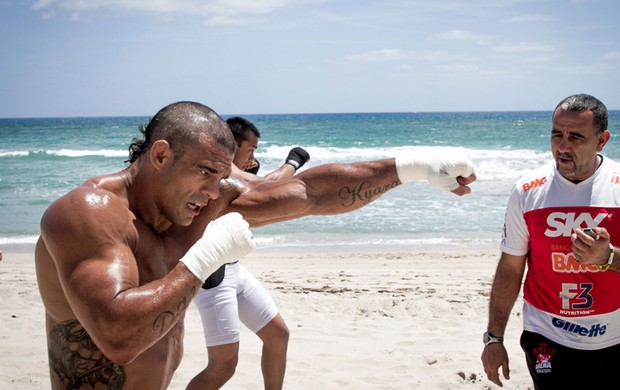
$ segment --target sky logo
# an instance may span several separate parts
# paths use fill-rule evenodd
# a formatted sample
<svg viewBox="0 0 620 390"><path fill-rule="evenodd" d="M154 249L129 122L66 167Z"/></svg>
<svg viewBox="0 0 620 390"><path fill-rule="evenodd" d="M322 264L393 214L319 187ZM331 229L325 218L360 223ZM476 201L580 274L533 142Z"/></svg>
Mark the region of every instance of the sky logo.
<svg viewBox="0 0 620 390"><path fill-rule="evenodd" d="M575 228L596 227L609 215L606 213L600 213L593 217L592 217L590 213L581 213L579 214L572 212L567 213L563 212L555 212L548 215L547 219L547 223L549 227L545 232L546 237L558 237L563 236L567 237L571 235Z"/></svg>

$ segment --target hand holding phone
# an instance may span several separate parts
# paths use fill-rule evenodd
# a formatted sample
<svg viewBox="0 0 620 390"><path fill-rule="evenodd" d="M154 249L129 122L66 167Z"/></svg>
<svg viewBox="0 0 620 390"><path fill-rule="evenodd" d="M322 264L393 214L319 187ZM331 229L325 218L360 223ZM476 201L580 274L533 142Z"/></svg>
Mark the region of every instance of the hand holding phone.
<svg viewBox="0 0 620 390"><path fill-rule="evenodd" d="M596 240L597 238L598 240L598 234L591 228L585 228L584 227L583 232Z"/></svg>

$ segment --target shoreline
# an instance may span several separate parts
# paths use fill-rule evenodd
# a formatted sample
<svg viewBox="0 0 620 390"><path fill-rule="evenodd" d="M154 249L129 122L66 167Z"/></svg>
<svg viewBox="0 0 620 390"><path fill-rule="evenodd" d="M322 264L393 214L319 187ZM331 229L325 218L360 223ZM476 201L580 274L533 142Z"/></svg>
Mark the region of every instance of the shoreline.
<svg viewBox="0 0 620 390"><path fill-rule="evenodd" d="M273 245L275 244L263 245L259 244L253 253L263 254L301 253L307 254L318 253L345 253L349 254L358 253L391 253L440 252L461 252L466 253L472 251L481 250L496 251L498 256L500 255L499 243L487 244L476 243L471 245L450 243L451 244L401 244L397 245L385 244L352 245L344 244L318 244L309 242L305 244L295 245ZM36 243L12 243L0 245L0 248L3 253L33 254L35 249Z"/></svg>
<svg viewBox="0 0 620 390"><path fill-rule="evenodd" d="M275 301L290 330L287 372L284 387L288 389L324 388L365 389L500 389L486 379L480 360L482 348L481 336L485 329L489 290L499 253L496 249L472 247L447 250L432 248L414 251L365 252L288 252L259 249L242 260L242 264L263 284ZM32 252L14 252L4 245L4 258L0 265L1 328L6 331L0 336L0 348L5 351L0 368L0 388L48 389L49 383L43 307L37 287ZM169 386L170 390L181 390L207 363L200 317L193 303L187 310L185 322L184 357ZM232 379L225 385L226 389L263 388L260 367L261 345L259 338L242 326L238 368ZM510 356L511 380L503 382L510 389L528 389L532 387L518 341L522 328L520 317L522 302L518 301L509 322L506 345Z"/></svg>

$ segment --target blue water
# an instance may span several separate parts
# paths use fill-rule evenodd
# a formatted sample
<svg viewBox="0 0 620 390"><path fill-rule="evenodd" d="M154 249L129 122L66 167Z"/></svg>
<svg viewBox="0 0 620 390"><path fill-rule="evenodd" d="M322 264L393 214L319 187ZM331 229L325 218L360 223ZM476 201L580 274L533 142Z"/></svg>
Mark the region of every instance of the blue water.
<svg viewBox="0 0 620 390"><path fill-rule="evenodd" d="M303 169L325 163L361 161L395 156L429 148L437 151L460 147L467 149L476 166L478 181L472 185L473 194L461 198L435 189L424 183L412 183L399 187L364 209L340 216L308 217L253 230L260 246L273 248L310 247L317 251L322 248L394 250L432 246L460 247L469 245L496 246L500 236L507 196L515 180L523 173L550 160L549 143L551 112L496 112L448 113L365 113L343 114L253 115L244 116L258 126L262 136L256 156L261 162L261 175L279 167L292 146L302 146L310 152L311 160ZM137 126L148 122L148 117L0 119L0 245L34 243L38 234L40 217L47 206L55 199L90 177L124 169L128 146L134 137L141 137ZM618 136L614 134L602 154L620 160ZM620 110L609 113L611 133L620 118Z"/></svg>

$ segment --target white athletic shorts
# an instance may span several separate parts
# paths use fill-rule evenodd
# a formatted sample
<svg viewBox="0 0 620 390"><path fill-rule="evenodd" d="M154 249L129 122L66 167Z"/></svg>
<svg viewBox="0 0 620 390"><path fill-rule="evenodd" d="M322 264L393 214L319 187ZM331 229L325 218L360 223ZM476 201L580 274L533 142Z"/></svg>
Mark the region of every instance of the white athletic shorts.
<svg viewBox="0 0 620 390"><path fill-rule="evenodd" d="M277 306L266 290L253 275L246 270L241 263L226 264L225 276L221 283L217 286L207 290L201 288L194 298L194 302L199 310L202 320L205 339L207 347L234 343L239 341L240 331L240 322L255 333L261 329L278 314Z"/></svg>

